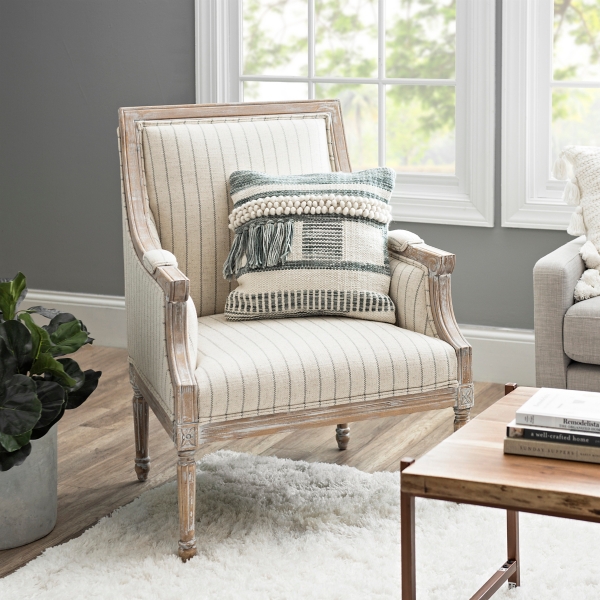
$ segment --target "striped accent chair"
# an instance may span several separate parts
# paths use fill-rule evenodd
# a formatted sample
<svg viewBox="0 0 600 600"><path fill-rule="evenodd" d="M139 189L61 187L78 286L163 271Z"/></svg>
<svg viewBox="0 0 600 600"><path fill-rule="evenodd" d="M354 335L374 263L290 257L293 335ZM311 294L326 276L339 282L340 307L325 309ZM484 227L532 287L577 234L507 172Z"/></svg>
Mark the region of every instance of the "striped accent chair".
<svg viewBox="0 0 600 600"><path fill-rule="evenodd" d="M149 408L153 410L176 445L180 525L179 555L184 561L195 554L195 452L202 443L293 430L297 428L335 424L338 447L346 449L351 421L454 406L456 428L467 422L474 399L470 347L461 334L453 314L449 279L455 263L455 255L430 247L410 232L392 231L389 235L391 282L389 294L396 307L396 324L342 317L314 317L234 321L224 319L225 300L237 284L221 276L233 236L227 224L231 206L227 188L230 173L239 170L255 170L275 175L351 171L338 100L267 103L121 108L119 114L119 136L122 164L123 218L128 348L133 399L136 450L135 469L139 480L147 480L150 464L148 449Z"/></svg>

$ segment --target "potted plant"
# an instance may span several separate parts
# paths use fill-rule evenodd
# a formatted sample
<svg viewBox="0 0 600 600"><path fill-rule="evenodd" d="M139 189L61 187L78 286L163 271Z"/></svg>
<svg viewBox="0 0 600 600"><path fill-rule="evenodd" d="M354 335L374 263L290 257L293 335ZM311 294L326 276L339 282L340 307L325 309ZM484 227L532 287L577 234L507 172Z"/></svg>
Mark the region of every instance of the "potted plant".
<svg viewBox="0 0 600 600"><path fill-rule="evenodd" d="M62 417L65 410L79 407L97 387L101 372L92 370L82 371L75 360L65 357L92 341L84 324L71 314L38 306L19 311L19 305L27 294L26 279L21 272L12 280L0 279L0 549L19 546L44 536L52 530L56 521L57 489L57 448L56 424ZM49 320L47 324L40 326L33 320L34 313Z"/></svg>

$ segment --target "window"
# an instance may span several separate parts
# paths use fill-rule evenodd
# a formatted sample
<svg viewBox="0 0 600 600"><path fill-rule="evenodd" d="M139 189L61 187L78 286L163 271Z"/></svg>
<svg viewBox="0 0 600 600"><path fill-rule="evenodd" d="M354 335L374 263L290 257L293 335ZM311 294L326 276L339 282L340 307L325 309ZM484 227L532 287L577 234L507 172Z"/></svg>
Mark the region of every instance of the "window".
<svg viewBox="0 0 600 600"><path fill-rule="evenodd" d="M354 170L386 165L397 171L397 184L392 200L395 220L493 226L494 33L494 0L228 0L197 0L198 70L198 101L236 101L340 98L351 162Z"/></svg>
<svg viewBox="0 0 600 600"><path fill-rule="evenodd" d="M565 182L555 180L551 174L551 166L562 149L568 145L600 145L600 0L503 0L503 87L502 192L503 226L566 230L573 208L561 200Z"/></svg>

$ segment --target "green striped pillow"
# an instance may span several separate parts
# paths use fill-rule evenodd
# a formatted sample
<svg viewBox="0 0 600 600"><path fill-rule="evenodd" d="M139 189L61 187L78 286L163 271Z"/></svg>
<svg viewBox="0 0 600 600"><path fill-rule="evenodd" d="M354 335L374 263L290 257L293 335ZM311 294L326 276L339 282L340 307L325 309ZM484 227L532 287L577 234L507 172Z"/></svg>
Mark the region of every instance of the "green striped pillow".
<svg viewBox="0 0 600 600"><path fill-rule="evenodd" d="M230 176L230 192L233 204L229 227L236 233L223 272L225 279L237 278L239 286L228 295L225 309L227 319L238 320L314 315L337 315L394 323L395 307L389 295L390 273L387 249L387 231L391 215L389 202L395 181L395 172L388 168L377 168L353 173L333 173L281 176L273 176L253 171L235 171Z"/></svg>

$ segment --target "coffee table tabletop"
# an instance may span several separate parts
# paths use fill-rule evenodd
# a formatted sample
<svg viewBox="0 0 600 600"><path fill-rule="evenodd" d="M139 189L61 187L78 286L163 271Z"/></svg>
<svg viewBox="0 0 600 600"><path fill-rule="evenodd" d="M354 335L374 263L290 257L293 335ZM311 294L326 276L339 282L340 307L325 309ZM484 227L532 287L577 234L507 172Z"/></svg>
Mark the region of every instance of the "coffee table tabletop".
<svg viewBox="0 0 600 600"><path fill-rule="evenodd" d="M507 526L508 560L471 599L483 600L491 597L506 580L511 585L519 585L518 532L518 512L528 512L589 521L600 522L600 465L586 463L503 454L503 445L507 424L514 419L516 410L536 392L536 388L518 387L415 462L406 458L401 465L402 589L403 600L416 598L414 570L414 496L507 509Z"/></svg>

